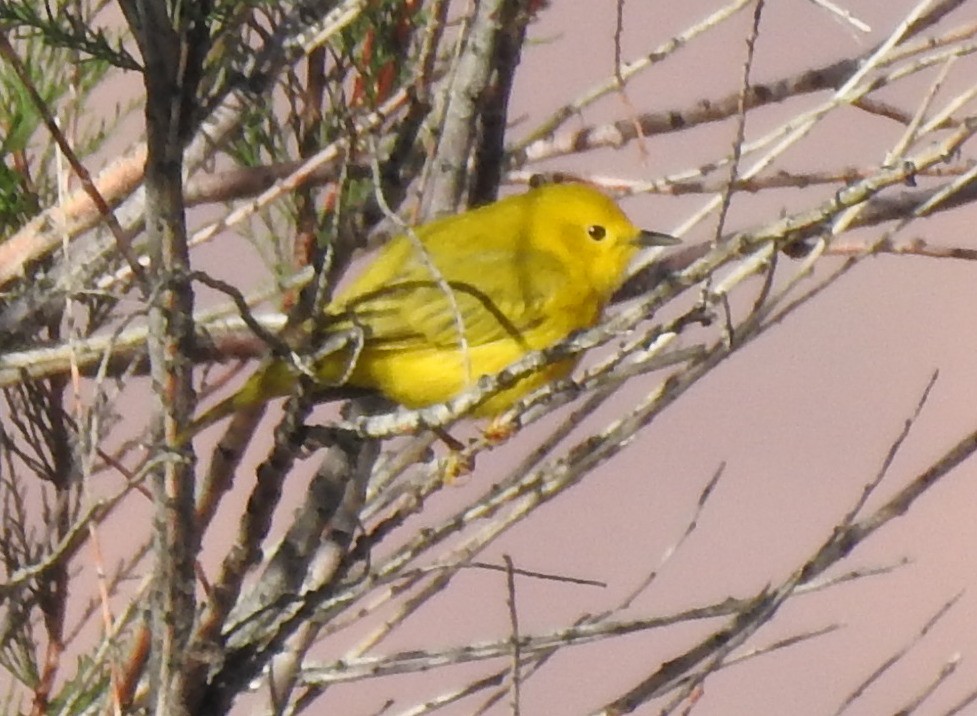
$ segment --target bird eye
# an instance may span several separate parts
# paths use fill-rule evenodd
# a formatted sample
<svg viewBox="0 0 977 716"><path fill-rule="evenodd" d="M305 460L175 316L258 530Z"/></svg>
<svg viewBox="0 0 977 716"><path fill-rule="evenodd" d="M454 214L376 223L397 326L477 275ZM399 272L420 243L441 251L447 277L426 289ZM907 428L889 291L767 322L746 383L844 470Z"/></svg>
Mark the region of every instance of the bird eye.
<svg viewBox="0 0 977 716"><path fill-rule="evenodd" d="M587 228L587 232L589 237L597 241L604 239L606 235L606 230L604 226L598 225L592 225Z"/></svg>

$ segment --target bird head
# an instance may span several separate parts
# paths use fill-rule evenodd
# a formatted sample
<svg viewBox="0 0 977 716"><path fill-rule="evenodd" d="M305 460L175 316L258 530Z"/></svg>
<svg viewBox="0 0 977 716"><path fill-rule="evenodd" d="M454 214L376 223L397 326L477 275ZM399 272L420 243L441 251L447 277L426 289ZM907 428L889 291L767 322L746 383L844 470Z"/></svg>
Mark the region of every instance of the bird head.
<svg viewBox="0 0 977 716"><path fill-rule="evenodd" d="M629 263L640 249L645 247L673 245L680 241L666 234L640 229L633 224L613 200L594 188L581 183L544 184L529 191L533 195L533 215L531 235L536 248L557 256L566 267L569 280L585 282L591 289L606 299L621 285Z"/></svg>

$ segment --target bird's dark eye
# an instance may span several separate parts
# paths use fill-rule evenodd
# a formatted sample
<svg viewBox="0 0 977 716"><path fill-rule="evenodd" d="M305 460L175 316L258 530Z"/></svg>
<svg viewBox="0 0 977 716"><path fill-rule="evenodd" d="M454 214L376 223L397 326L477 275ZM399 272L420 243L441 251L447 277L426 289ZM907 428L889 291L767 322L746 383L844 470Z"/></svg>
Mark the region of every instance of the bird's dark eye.
<svg viewBox="0 0 977 716"><path fill-rule="evenodd" d="M606 230L604 226L598 225L592 225L587 228L587 232L589 237L597 241L604 239L606 235Z"/></svg>

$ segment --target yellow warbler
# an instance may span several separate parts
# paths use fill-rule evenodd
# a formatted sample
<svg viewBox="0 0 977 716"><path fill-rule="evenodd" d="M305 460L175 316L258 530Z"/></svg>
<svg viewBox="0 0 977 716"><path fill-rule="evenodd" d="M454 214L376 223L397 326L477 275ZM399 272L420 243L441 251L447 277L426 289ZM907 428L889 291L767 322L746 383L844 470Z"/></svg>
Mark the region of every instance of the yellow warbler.
<svg viewBox="0 0 977 716"><path fill-rule="evenodd" d="M315 375L324 386L335 385L345 377L345 385L377 391L406 407L421 407L450 399L483 376L497 373L530 351L545 348L598 321L605 304L620 285L629 262L640 247L678 243L673 237L636 228L612 200L588 185L546 184L473 210L433 221L389 241L359 276L326 308L327 331L358 330L362 339L358 352L351 348L326 355L314 365ZM191 428L191 434L233 412L289 393L298 377L295 367L285 360L275 360L257 371L237 393L204 413ZM551 365L481 403L474 411L479 416L495 416L532 389L569 372L576 361L572 359Z"/></svg>

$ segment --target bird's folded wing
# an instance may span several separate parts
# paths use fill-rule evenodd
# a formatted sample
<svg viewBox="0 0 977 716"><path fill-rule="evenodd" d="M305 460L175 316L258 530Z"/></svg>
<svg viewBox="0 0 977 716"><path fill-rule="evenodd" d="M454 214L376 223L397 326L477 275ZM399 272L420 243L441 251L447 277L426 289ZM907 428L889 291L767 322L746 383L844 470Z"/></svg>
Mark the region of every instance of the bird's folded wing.
<svg viewBox="0 0 977 716"><path fill-rule="evenodd" d="M565 287L566 278L557 261L546 254L523 251L519 254L497 250L474 253L436 275L425 264L412 262L387 284L353 295L347 295L342 305L333 307L332 312L339 323L347 323L363 330L365 343L375 350L406 350L454 348L462 344L462 335L469 346L483 345L497 341L512 340L528 347L534 342L526 338L546 320L552 296Z"/></svg>

